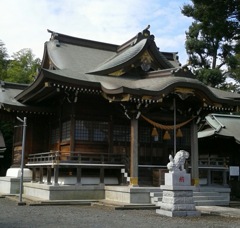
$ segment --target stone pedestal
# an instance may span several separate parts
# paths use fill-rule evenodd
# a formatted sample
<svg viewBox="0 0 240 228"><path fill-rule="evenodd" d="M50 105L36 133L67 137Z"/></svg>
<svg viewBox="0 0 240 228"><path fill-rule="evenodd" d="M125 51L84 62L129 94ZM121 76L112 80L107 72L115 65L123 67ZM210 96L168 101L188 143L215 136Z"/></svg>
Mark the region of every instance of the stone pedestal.
<svg viewBox="0 0 240 228"><path fill-rule="evenodd" d="M4 177L0 177L0 193L3 194L18 194L20 190L20 183L21 169L19 168L9 168L7 171L6 176ZM24 183L26 182L30 182L32 177L32 172L30 169L24 168L23 172L24 174L23 179Z"/></svg>
<svg viewBox="0 0 240 228"><path fill-rule="evenodd" d="M193 191L195 187L190 185L191 180L190 178L190 174L188 174L184 171L179 171L181 172L171 173L166 173L165 176L165 185L161 185L160 187L163 191L163 194L162 201L160 204L161 208L156 210L156 213L167 216L171 217L182 216L200 216L200 212L196 210L194 201L193 200Z"/></svg>

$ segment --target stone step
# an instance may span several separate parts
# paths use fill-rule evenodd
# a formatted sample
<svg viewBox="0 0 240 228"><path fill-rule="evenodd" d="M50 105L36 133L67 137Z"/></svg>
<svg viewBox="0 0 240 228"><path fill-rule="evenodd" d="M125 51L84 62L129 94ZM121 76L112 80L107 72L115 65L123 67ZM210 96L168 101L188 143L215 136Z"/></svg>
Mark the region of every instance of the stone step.
<svg viewBox="0 0 240 228"><path fill-rule="evenodd" d="M162 201L162 197L152 197L151 199L151 203L154 204L157 202Z"/></svg>
<svg viewBox="0 0 240 228"><path fill-rule="evenodd" d="M193 197L194 201L198 201L213 200L224 200L226 199L222 196L195 196Z"/></svg>
<svg viewBox="0 0 240 228"><path fill-rule="evenodd" d="M226 200L202 200L200 201L194 201L196 207L197 206L229 206L229 202ZM160 201L158 202L157 202L154 204L158 207L161 207L161 203L163 202Z"/></svg>
<svg viewBox="0 0 240 228"><path fill-rule="evenodd" d="M220 194L216 192L193 192L193 196L195 197L196 196L215 196Z"/></svg>
<svg viewBox="0 0 240 228"><path fill-rule="evenodd" d="M216 194L220 195L216 192L193 192L193 196L216 196ZM150 197L161 196L162 196L162 192L150 192Z"/></svg>
<svg viewBox="0 0 240 228"><path fill-rule="evenodd" d="M194 200L196 206L229 206L229 201L227 200L202 200L198 201L198 200L196 201Z"/></svg>
<svg viewBox="0 0 240 228"><path fill-rule="evenodd" d="M198 206L229 206L229 202L225 197L220 194L216 192L212 192L202 191L200 192L193 192L193 199L197 207ZM151 203L157 206L160 206L162 199L162 192L152 192L150 193Z"/></svg>
<svg viewBox="0 0 240 228"><path fill-rule="evenodd" d="M240 208L240 201L230 201L229 207L230 206L231 207L235 207Z"/></svg>
<svg viewBox="0 0 240 228"><path fill-rule="evenodd" d="M150 197L162 197L162 194L164 193L160 192L150 192Z"/></svg>

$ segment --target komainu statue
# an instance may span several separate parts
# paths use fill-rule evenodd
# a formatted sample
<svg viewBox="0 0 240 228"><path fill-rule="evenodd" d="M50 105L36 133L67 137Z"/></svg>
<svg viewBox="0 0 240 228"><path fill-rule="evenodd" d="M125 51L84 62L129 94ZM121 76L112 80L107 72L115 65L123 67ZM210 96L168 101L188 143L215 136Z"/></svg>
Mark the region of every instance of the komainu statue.
<svg viewBox="0 0 240 228"><path fill-rule="evenodd" d="M173 159L172 155L169 155L169 159L170 161L167 165L167 167L170 173L171 172L176 172L183 171L187 172L186 171L184 168L185 160L189 158L189 153L187 151L181 150L177 152L174 158Z"/></svg>

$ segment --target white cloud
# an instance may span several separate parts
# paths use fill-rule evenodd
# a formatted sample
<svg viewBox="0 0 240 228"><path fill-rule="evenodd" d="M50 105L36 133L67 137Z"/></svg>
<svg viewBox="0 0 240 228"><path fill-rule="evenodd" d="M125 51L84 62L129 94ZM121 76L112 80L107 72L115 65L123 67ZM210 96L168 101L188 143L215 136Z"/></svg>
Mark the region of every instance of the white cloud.
<svg viewBox="0 0 240 228"><path fill-rule="evenodd" d="M50 36L47 32L48 29L61 33L83 38L105 42L120 44L126 41L144 29L149 24L151 25L150 32L155 35L156 41L161 50L166 51L179 51L180 59L184 61L181 57L185 55L184 44L185 32L191 23L189 19L181 15L180 8L184 2L190 1L176 0L150 0L146 1L132 0L73 0L40 0L36 1L28 0L17 0L13 1L5 0L1 0L0 28L1 28L0 40L4 42L8 51L9 55L23 48L31 48L37 57L42 57L43 52L44 42L48 40Z"/></svg>

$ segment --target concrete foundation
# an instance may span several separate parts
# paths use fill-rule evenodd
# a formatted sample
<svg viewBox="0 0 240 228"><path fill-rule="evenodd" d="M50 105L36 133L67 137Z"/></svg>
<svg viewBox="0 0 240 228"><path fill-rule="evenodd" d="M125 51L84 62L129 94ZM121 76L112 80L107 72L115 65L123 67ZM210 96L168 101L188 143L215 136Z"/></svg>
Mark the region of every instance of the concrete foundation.
<svg viewBox="0 0 240 228"><path fill-rule="evenodd" d="M150 192L159 192L163 191L159 188L153 187L141 187L121 186L105 186L105 199L108 200L116 202L118 202L130 204L147 204L151 203L150 194Z"/></svg>
<svg viewBox="0 0 240 228"><path fill-rule="evenodd" d="M61 185L76 185L77 181L77 179L78 178L69 176L67 177L59 177L58 180L58 184ZM81 185L97 185L101 184L100 182L100 178L98 177L82 177L81 180ZM117 178L111 177L105 177L104 180L104 184L109 185L118 185L119 183ZM47 183L47 177L44 176L43 179L43 183ZM51 184L53 184L54 180L53 176L51 179Z"/></svg>
<svg viewBox="0 0 240 228"><path fill-rule="evenodd" d="M93 186L95 185L88 186L70 185L66 185L56 186L43 184L35 183L24 183L24 194L27 196L40 198L44 200L100 200L105 198L104 186L99 185Z"/></svg>
<svg viewBox="0 0 240 228"><path fill-rule="evenodd" d="M20 183L21 169L19 168L9 168L6 173L6 176L4 177L0 177L0 193L5 194L19 194L20 190ZM31 182L32 172L30 169L24 168L23 171L23 181L26 182Z"/></svg>
<svg viewBox="0 0 240 228"><path fill-rule="evenodd" d="M0 193L3 194L19 194L20 190L20 178L10 177L0 177ZM24 182L30 182L31 180L31 178L24 178Z"/></svg>
<svg viewBox="0 0 240 228"><path fill-rule="evenodd" d="M100 184L99 178L82 178L81 185L76 185L76 178L74 177L63 178L59 178L59 185L55 186L51 184L49 186L46 182L46 179L44 178L45 183L36 183L38 182L31 183L31 178L24 178L24 189L23 194L27 196L39 198L43 200L92 200L90 199L99 200L104 199L125 204L147 204L151 203L160 207L162 196L163 189L159 187L134 187L130 186L110 185L117 183L115 179L104 179L104 184L110 184L105 186ZM222 187L199 187L194 189L196 205L229 205L230 197L230 188ZM12 177L0 177L0 194L19 194L20 178ZM207 195L211 193L219 196L219 200L211 200L211 196ZM187 203L189 195L186 195L184 199ZM154 197L154 194L161 195L161 197ZM184 186L180 186L177 188L184 188ZM170 196L165 195L165 199ZM175 216L175 211L171 216ZM172 193L175 194L182 194L180 193Z"/></svg>

